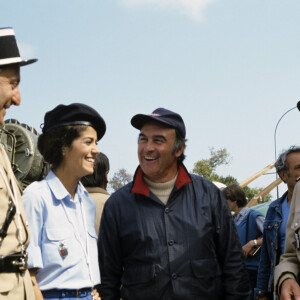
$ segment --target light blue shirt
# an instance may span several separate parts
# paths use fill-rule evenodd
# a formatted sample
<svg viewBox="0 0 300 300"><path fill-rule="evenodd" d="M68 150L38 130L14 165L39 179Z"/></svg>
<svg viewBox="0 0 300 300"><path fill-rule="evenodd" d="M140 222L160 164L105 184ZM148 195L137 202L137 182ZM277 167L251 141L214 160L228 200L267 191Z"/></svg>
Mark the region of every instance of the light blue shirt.
<svg viewBox="0 0 300 300"><path fill-rule="evenodd" d="M91 287L100 283L100 274L98 262L97 239L95 228L95 215L96 207L94 201L89 197L87 192L80 182L78 185L74 200L71 200L71 196L60 181L51 170L46 179L31 184L25 189L22 197L31 232L31 238L28 250L28 268L38 268L36 276L37 281L41 290L58 289L77 289ZM93 276L93 283L90 279L88 264L79 240L76 236L74 227L68 217L62 204L62 200L67 210L69 217L73 219L84 245L87 246L86 237L88 236L89 250ZM80 202L82 201L86 217L88 235L85 232L82 212ZM68 254L64 258L60 253L60 246L65 243Z"/></svg>

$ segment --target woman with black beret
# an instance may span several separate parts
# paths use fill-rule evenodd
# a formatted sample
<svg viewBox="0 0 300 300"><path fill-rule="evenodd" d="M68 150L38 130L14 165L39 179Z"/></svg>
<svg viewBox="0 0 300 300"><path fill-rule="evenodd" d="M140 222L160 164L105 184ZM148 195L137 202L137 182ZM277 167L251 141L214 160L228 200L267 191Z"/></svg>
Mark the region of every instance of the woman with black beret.
<svg viewBox="0 0 300 300"><path fill-rule="evenodd" d="M94 287L100 283L100 273L98 265L97 240L95 229L95 203L90 197L80 181L81 177L93 173L94 159L99 152L96 142L102 138L106 130L106 124L96 110L84 104L75 103L70 105L60 105L45 114L43 130L38 140L38 148L46 161L51 164L51 170L44 180L33 183L26 188L23 195L23 200L31 231L31 239L28 249L28 265L35 287L36 299L71 299L79 297L83 299L100 299Z"/></svg>

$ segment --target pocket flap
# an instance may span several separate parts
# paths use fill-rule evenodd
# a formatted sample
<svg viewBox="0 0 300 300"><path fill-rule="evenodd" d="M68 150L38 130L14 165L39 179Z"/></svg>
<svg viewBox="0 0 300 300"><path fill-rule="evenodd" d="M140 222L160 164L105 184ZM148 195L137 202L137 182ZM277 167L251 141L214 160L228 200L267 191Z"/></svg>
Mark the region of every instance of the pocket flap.
<svg viewBox="0 0 300 300"><path fill-rule="evenodd" d="M279 223L275 221L265 221L263 226L265 230L271 230L275 227L279 227Z"/></svg>
<svg viewBox="0 0 300 300"><path fill-rule="evenodd" d="M60 228L47 228L45 229L47 237L47 238L52 241L57 241L64 240L71 236L74 233L71 231L66 229Z"/></svg>
<svg viewBox="0 0 300 300"><path fill-rule="evenodd" d="M220 276L222 273L221 269L219 265L219 264L215 258L206 258L208 259L203 259L195 260L191 262L192 271L195 277L198 278L209 277L213 277Z"/></svg>

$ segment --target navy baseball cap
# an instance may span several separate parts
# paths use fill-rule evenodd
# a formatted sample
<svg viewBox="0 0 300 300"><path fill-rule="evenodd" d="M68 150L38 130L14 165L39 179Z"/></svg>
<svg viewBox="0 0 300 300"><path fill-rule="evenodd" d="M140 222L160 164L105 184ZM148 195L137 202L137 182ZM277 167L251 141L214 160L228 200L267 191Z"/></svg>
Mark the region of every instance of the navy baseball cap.
<svg viewBox="0 0 300 300"><path fill-rule="evenodd" d="M132 126L139 130L143 127L145 123L155 120L156 121L167 125L173 128L178 130L183 139L186 135L186 131L184 122L181 116L178 114L164 108L157 108L150 114L138 114L132 117L131 122Z"/></svg>
<svg viewBox="0 0 300 300"><path fill-rule="evenodd" d="M53 110L49 111L45 114L44 121L42 125L42 132L46 133L55 128L70 125L83 125L92 126L96 130L97 134L97 140L100 140L104 135L106 131L106 125L104 120L96 110L89 106L81 103L74 103L69 105L60 105L56 106Z"/></svg>

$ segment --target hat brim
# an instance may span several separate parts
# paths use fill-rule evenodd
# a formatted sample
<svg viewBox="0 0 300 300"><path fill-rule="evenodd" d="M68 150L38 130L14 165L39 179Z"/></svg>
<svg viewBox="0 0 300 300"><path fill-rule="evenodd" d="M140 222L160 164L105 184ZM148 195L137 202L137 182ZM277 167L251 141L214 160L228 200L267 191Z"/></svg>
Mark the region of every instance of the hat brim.
<svg viewBox="0 0 300 300"><path fill-rule="evenodd" d="M1 65L1 61L0 64L0 68L2 67L16 65L20 66L24 66L34 63L38 61L38 59L30 59L28 60L24 60L19 62L3 63Z"/></svg>
<svg viewBox="0 0 300 300"><path fill-rule="evenodd" d="M21 66L24 66L34 63L38 61L38 59L31 59L27 60L23 60L19 65Z"/></svg>

